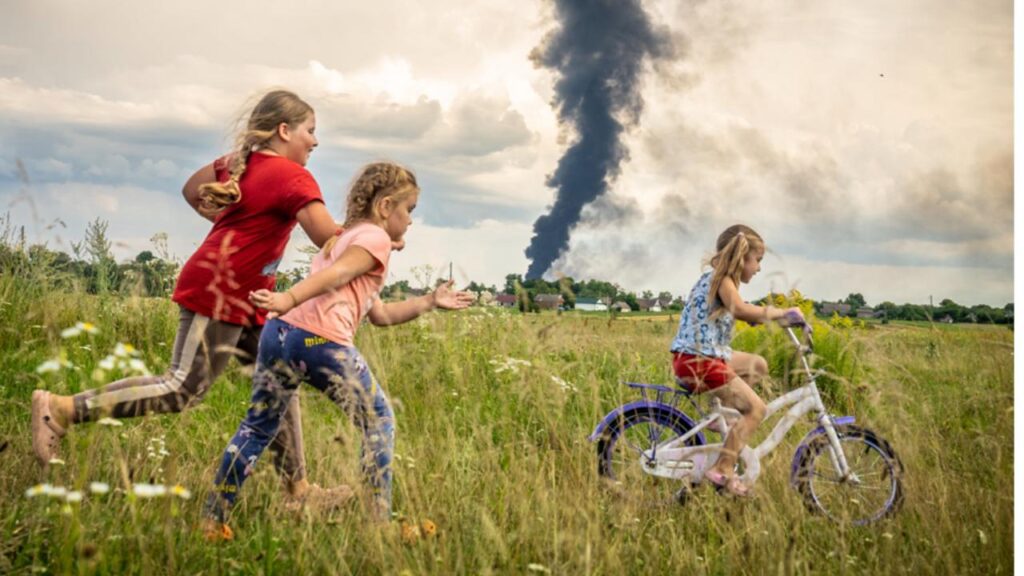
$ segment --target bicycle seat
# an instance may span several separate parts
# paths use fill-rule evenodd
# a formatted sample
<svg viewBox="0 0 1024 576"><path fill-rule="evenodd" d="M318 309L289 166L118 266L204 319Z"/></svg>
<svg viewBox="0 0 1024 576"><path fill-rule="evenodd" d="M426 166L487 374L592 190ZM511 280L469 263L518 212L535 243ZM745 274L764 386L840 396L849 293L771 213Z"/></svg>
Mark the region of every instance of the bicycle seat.
<svg viewBox="0 0 1024 576"><path fill-rule="evenodd" d="M697 387L697 382L691 378L681 378L677 376L674 376L675 384L685 396L692 396Z"/></svg>

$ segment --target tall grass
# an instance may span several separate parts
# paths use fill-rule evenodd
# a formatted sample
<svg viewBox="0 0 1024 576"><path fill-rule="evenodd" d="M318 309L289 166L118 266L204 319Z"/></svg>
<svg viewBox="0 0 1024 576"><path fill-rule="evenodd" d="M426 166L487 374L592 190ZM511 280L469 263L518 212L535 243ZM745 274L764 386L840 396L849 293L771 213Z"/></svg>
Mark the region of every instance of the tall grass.
<svg viewBox="0 0 1024 576"><path fill-rule="evenodd" d="M585 438L604 414L635 395L620 381L670 382L667 346L676 328L674 320L629 321L570 315L521 315L481 309L429 316L396 328L363 327L356 341L395 403L397 422L395 509L400 518L386 525L370 525L358 505L329 515L287 513L272 465L264 461L245 489L232 520L237 540L216 546L203 542L195 530L213 466L248 405L249 381L235 368L220 378L202 405L179 416L158 416L126 421L123 427L88 425L73 429L62 445L65 464L42 476L32 462L28 429L30 392L37 386L66 393L90 386L98 363L118 341L136 345L152 371L165 369L178 318L175 306L165 300L86 296L36 285L29 275L0 274L0 446L0 485L7 496L0 504L0 572L100 574L250 573L425 574L616 574L677 573L714 574L998 574L1012 571L1012 333L1004 329L934 330L927 327L889 327L818 335L820 359L834 379L829 398L890 441L906 467L904 508L896 517L865 529L840 526L808 512L788 481L788 468L800 429L766 460L754 501L734 501L702 489L682 508L670 500L644 501L605 488L596 476L595 449ZM358 484L358 435L341 412L312 389L302 392L305 442L313 482ZM790 384L784 372L791 358L778 331L760 329L739 336L738 347L764 353L771 363L777 393ZM23 495L39 481L87 491L80 504ZM130 485L141 482L186 486L192 499L131 497ZM402 539L400 522L435 521L437 538ZM75 367L53 374L36 374L38 364L64 353ZM62 340L60 331L78 321L94 322L101 332ZM107 482L113 489L105 496L87 493L89 482ZM148 450L162 441L169 455Z"/></svg>

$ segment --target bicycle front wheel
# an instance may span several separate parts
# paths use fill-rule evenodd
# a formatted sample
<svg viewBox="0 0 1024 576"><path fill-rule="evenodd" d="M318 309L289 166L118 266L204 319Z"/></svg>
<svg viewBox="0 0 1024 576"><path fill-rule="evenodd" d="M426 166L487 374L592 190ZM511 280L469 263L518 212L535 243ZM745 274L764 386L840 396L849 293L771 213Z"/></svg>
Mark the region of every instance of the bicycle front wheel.
<svg viewBox="0 0 1024 576"><path fill-rule="evenodd" d="M799 464L795 485L811 509L820 511L836 522L864 525L878 520L896 511L902 503L902 464L888 443L869 430L849 425L835 428L850 471L845 477L841 474L827 435L821 433L808 444Z"/></svg>

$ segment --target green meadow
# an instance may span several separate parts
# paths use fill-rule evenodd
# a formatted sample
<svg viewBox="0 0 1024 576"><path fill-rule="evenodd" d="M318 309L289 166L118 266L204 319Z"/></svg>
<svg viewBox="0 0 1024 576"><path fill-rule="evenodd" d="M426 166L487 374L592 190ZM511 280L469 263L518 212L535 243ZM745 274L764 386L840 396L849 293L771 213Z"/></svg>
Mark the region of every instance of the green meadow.
<svg viewBox="0 0 1024 576"><path fill-rule="evenodd" d="M842 526L810 512L787 480L793 451L813 422L801 423L766 460L753 500L730 499L702 487L682 507L673 501L670 482L661 497L635 498L628 485L611 489L597 477L595 446L586 439L604 413L636 396L622 381L670 383L668 346L678 317L625 318L566 313L520 314L489 308L434 314L394 328L363 327L357 343L393 400L397 421L394 522L370 524L358 500L336 512L288 511L273 465L266 459L246 487L231 521L236 540L214 545L203 540L197 526L214 465L247 408L248 378L236 364L218 380L203 404L182 414L122 421L122 426L91 424L73 428L62 444L63 463L43 475L30 455L29 398L36 387L69 394L111 380L131 369L113 355L120 342L122 358L140 360L154 373L166 369L177 323L177 308L167 299L87 295L26 273L0 276L0 488L0 573L29 574L920 574L1010 574L1013 568L1013 333L1004 326L871 325L857 329L816 325L825 394L837 414L849 414L890 441L903 463L905 500L898 514L868 527ZM311 481L358 486L359 435L342 412L311 388L302 392L304 431ZM763 353L773 367L770 398L793 385L793 357L778 328L741 329L736 348ZM132 486L142 483L181 488L162 496L136 495ZM82 498L26 493L40 483L81 493ZM92 323L75 336L60 334L80 322ZM437 533L404 531L430 521Z"/></svg>

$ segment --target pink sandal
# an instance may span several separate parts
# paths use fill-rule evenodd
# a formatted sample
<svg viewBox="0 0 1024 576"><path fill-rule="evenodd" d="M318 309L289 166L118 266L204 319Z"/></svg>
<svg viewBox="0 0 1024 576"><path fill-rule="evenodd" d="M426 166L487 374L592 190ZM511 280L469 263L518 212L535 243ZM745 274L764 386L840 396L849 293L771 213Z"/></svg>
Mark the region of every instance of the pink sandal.
<svg viewBox="0 0 1024 576"><path fill-rule="evenodd" d="M704 477L720 492L726 492L733 496L744 498L753 496L751 488L744 484L742 480L736 475L727 476L712 469L705 472Z"/></svg>
<svg viewBox="0 0 1024 576"><path fill-rule="evenodd" d="M49 466L51 460L57 457L60 439L66 434L66 430L57 423L52 416L49 407L50 393L42 390L34 390L32 397L31 421L32 447L37 460L44 470Z"/></svg>

